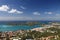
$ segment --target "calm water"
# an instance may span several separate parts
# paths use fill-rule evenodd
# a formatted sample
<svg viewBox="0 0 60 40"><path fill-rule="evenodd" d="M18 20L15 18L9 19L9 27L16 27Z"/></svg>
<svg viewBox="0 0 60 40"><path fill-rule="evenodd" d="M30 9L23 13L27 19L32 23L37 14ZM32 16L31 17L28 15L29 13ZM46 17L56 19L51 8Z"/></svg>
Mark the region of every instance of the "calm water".
<svg viewBox="0 0 60 40"><path fill-rule="evenodd" d="M40 25L30 26L16 26L4 25L0 25L0 31L4 32L5 31L12 31L23 30L28 30L34 28L40 27Z"/></svg>
<svg viewBox="0 0 60 40"><path fill-rule="evenodd" d="M26 23L26 21L22 22L24 21L9 21L11 22L7 21L0 21L0 31L4 32L5 31L12 31L23 30L27 30L39 27L42 27L40 25L28 26L18 26L20 25L14 26L7 25L5 24L12 23L18 23L16 24L22 23ZM37 21L44 24L47 24L51 21Z"/></svg>

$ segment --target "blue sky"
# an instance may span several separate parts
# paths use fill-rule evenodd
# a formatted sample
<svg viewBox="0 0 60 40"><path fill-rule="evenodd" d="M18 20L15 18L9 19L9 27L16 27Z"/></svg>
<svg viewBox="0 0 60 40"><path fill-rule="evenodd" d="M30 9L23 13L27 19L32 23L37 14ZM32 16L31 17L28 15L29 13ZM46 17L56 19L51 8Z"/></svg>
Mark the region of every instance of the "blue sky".
<svg viewBox="0 0 60 40"><path fill-rule="evenodd" d="M60 20L60 0L0 0L0 21L8 21L21 20Z"/></svg>

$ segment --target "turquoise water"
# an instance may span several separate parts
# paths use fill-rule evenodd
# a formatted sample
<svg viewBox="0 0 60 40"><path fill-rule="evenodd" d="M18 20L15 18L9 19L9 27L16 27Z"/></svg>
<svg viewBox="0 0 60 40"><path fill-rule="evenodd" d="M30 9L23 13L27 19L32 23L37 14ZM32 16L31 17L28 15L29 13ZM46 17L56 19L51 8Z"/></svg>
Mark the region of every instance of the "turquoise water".
<svg viewBox="0 0 60 40"><path fill-rule="evenodd" d="M5 24L12 23L16 23L17 24L22 23L26 23L28 21L0 21L0 31L4 32L5 31L11 31L24 30L29 30L34 28L41 27L40 24L39 24L32 26L18 26L20 25L14 26L7 25ZM40 22L42 24L47 24L52 21L37 21Z"/></svg>
<svg viewBox="0 0 60 40"><path fill-rule="evenodd" d="M29 29L40 27L40 25L28 26L21 26L17 25L19 26L15 26L5 25L0 25L0 31L4 32L5 31L12 31L23 30L31 30Z"/></svg>

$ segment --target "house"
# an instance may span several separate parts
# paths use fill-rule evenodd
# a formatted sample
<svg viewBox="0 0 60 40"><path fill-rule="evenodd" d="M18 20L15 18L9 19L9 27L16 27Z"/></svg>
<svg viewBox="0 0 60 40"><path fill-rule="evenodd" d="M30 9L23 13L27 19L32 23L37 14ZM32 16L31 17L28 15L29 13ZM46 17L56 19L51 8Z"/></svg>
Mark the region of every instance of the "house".
<svg viewBox="0 0 60 40"><path fill-rule="evenodd" d="M12 39L15 40L20 40L18 39Z"/></svg>
<svg viewBox="0 0 60 40"><path fill-rule="evenodd" d="M25 39L28 40L34 40L32 39Z"/></svg>

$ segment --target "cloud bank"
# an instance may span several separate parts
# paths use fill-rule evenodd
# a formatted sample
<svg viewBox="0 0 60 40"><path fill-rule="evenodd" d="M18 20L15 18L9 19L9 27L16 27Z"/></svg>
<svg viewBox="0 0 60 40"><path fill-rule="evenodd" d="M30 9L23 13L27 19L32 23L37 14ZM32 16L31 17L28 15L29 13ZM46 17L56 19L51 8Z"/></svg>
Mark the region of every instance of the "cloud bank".
<svg viewBox="0 0 60 40"><path fill-rule="evenodd" d="M0 15L0 21L15 21L26 20L32 20L32 18L28 17L1 17Z"/></svg>

